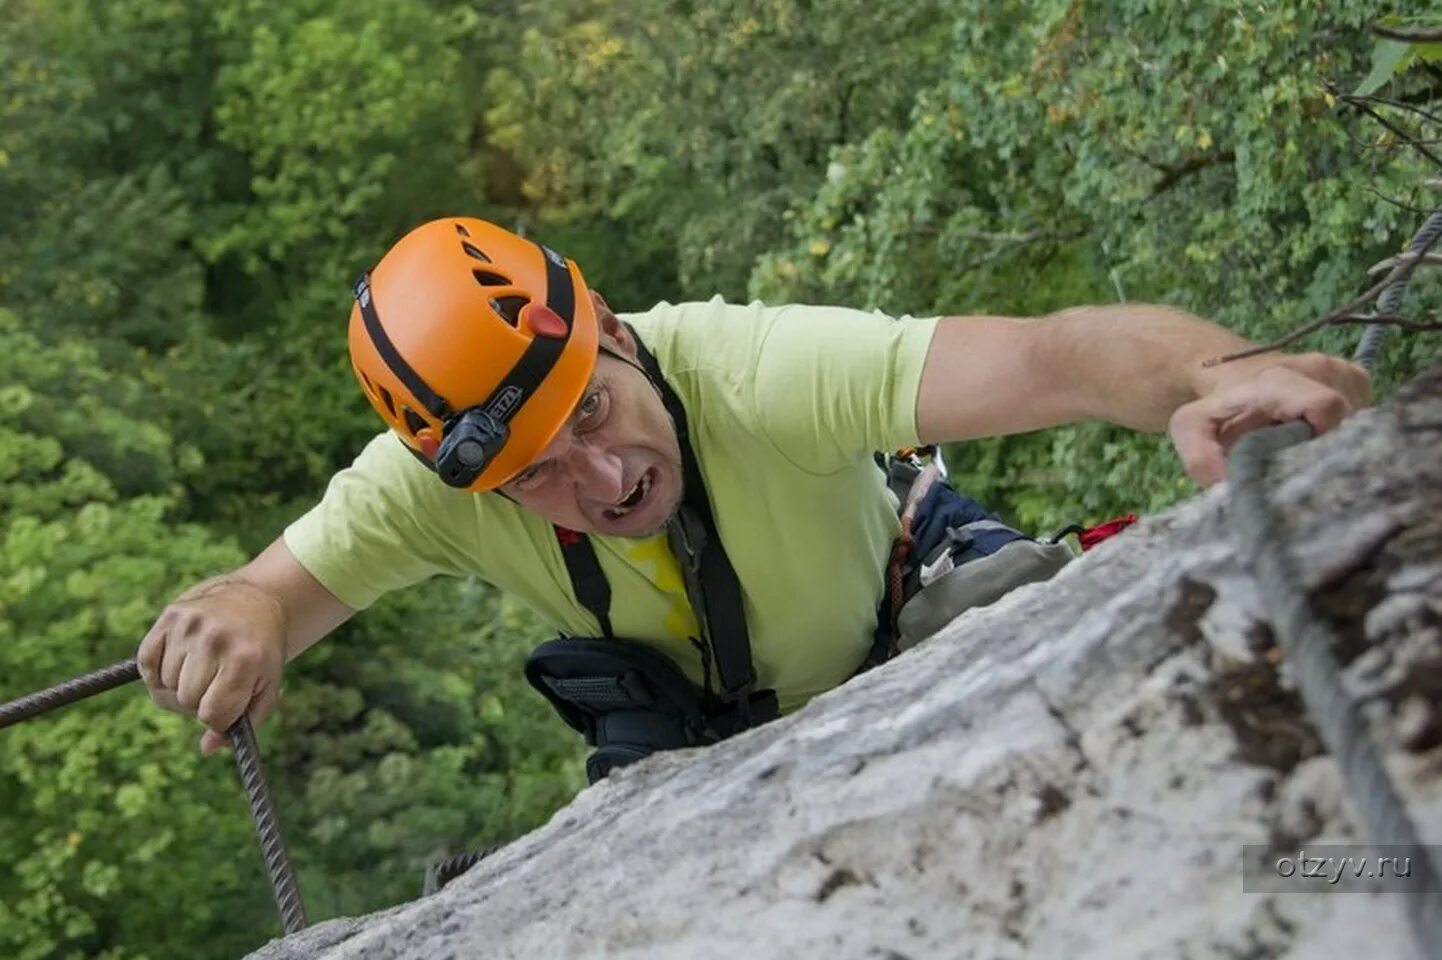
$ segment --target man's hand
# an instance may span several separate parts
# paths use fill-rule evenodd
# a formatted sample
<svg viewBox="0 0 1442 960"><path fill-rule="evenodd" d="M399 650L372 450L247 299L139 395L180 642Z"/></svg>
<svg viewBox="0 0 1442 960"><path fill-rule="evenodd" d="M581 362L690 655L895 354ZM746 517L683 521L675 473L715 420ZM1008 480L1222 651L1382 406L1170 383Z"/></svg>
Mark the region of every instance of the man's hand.
<svg viewBox="0 0 1442 960"><path fill-rule="evenodd" d="M1350 362L1318 353L1284 357L1266 356L1213 367L1207 376L1211 386L1201 397L1176 409L1170 419L1169 432L1187 473L1201 486L1208 486L1226 477L1226 454L1241 436L1260 427L1303 419L1318 433L1327 432L1371 401L1371 377L1363 368Z"/></svg>
<svg viewBox="0 0 1442 960"><path fill-rule="evenodd" d="M141 674L156 705L199 718L209 728L200 740L201 752L209 755L228 742L227 729L245 713L257 727L273 710L276 704L285 656L286 618L282 604L271 592L234 575L203 583L182 595L165 609L142 641L136 656Z"/></svg>

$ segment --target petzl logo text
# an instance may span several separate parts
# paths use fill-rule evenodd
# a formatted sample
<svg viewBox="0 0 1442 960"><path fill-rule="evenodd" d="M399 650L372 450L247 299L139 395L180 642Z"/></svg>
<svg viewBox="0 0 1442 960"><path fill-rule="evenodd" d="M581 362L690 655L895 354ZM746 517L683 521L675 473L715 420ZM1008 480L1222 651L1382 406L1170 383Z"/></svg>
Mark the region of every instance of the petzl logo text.
<svg viewBox="0 0 1442 960"><path fill-rule="evenodd" d="M497 420L504 422L519 403L522 396L522 389L513 385L506 388L495 398L487 408L486 412Z"/></svg>

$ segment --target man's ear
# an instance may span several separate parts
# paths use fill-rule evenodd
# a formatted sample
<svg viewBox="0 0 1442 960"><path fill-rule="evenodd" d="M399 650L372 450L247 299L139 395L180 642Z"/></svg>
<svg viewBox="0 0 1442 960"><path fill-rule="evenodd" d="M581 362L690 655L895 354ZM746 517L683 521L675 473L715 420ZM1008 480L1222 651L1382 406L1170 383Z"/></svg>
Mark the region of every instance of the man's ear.
<svg viewBox="0 0 1442 960"><path fill-rule="evenodd" d="M589 292L599 325L599 330L602 342L613 350L633 360L637 357L635 341L629 330L612 311L600 293L593 290Z"/></svg>

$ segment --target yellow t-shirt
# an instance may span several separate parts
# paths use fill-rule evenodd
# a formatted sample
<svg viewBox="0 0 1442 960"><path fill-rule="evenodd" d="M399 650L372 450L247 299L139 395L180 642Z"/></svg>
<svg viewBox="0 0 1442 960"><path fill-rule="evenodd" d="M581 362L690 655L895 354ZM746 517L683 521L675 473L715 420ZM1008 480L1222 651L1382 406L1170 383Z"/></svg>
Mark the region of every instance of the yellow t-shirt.
<svg viewBox="0 0 1442 960"><path fill-rule="evenodd" d="M703 303L659 304L646 313L623 316L647 345L687 411L693 444L721 538L741 584L759 688L774 688L785 712L849 678L869 651L890 543L899 531L894 504L871 452L915 445L918 384L936 320L900 318L842 308L727 304L718 298ZM352 466L335 475L320 503L285 530L284 540L302 565L345 604L359 611L383 594L437 574L474 575L518 597L558 630L573 635L599 635L596 619L576 600L551 525L503 497L451 489L404 450L398 438L382 433L368 444ZM593 535L592 543L612 589L611 616L615 635L645 642L671 657L696 684L702 681L700 656L689 640L697 631L680 572L663 535L641 540Z"/></svg>

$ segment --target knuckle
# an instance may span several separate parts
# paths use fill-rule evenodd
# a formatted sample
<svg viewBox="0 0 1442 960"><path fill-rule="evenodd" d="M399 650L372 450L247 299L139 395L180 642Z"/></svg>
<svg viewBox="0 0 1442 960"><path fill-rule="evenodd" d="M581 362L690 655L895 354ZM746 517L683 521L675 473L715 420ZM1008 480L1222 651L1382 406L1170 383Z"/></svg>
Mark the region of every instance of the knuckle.
<svg viewBox="0 0 1442 960"><path fill-rule="evenodd" d="M148 636L138 648L136 658L138 666L147 684L151 684L158 669L163 645L162 641Z"/></svg>
<svg viewBox="0 0 1442 960"><path fill-rule="evenodd" d="M263 653L254 644L236 645L230 652L228 659L236 667L248 672L257 670L263 666L264 662Z"/></svg>
<svg viewBox="0 0 1442 960"><path fill-rule="evenodd" d="M200 705L196 715L204 724L213 729L224 729L232 718L226 712L222 706L212 701L208 701Z"/></svg>
<svg viewBox="0 0 1442 960"><path fill-rule="evenodd" d="M208 652L215 653L225 653L231 644L231 638L229 632L214 624L207 624L200 635L198 641L200 648Z"/></svg>

